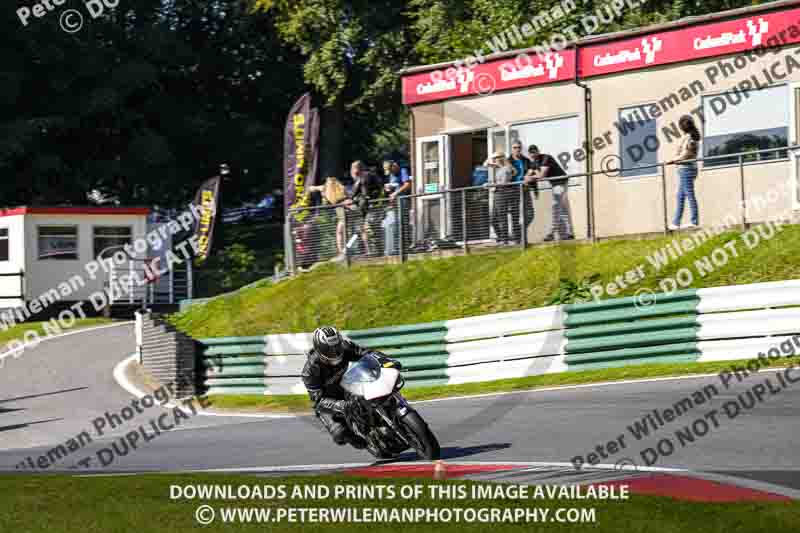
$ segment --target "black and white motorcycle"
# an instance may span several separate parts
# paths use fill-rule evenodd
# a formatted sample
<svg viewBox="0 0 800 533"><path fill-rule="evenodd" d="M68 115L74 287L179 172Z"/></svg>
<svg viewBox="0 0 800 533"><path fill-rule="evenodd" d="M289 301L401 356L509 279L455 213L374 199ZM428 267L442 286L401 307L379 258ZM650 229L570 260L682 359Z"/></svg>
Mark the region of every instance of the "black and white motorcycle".
<svg viewBox="0 0 800 533"><path fill-rule="evenodd" d="M368 354L350 366L341 379L340 384L349 399L351 407L345 415L345 421L352 431L368 443L367 448L376 458L383 459L393 457L410 448L414 449L419 456L427 460L435 460L440 458L440 446L436 438L418 412L411 407L400 392L405 383L398 369L389 364L383 365L376 355Z"/></svg>

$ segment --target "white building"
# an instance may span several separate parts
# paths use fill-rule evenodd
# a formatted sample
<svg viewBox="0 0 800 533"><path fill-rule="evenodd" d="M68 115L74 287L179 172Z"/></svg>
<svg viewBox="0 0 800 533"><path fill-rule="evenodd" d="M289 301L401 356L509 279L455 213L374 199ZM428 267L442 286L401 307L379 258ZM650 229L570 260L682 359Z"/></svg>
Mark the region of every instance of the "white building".
<svg viewBox="0 0 800 533"><path fill-rule="evenodd" d="M67 298L61 289L60 302L87 301L92 294L108 289L115 276L126 270L144 271L144 263L149 257L162 255L163 252L148 250L147 257L138 257L119 267L117 272L108 272L101 268L93 277L86 266L100 256L106 257L126 244L131 244L138 239L144 239L148 231L148 208L88 207L21 207L0 210L0 308L16 308L37 299L53 301L53 296L41 298L66 283L71 287ZM170 272L165 279L160 279L148 298L157 300L156 294L165 293L172 304L176 301L174 273ZM140 300L145 293L144 289L132 293L131 301ZM190 280L185 275L181 292L185 293Z"/></svg>

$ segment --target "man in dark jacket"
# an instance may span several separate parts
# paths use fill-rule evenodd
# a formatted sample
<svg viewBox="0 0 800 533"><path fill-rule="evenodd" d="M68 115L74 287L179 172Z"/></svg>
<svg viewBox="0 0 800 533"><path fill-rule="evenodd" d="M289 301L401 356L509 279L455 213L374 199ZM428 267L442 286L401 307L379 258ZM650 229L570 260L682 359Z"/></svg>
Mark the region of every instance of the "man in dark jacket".
<svg viewBox="0 0 800 533"><path fill-rule="evenodd" d="M375 354L384 365L389 364L400 370L400 363L372 350L364 348L345 338L335 327L319 327L313 334L313 347L307 355L308 359L302 371L302 379L312 401L316 414L320 418L336 444L343 445L348 443L359 449L365 448L367 444L363 439L353 433L344 422L344 417L350 407L349 403L345 398L345 392L339 384L350 362L358 361L367 354Z"/></svg>
<svg viewBox="0 0 800 533"><path fill-rule="evenodd" d="M561 241L574 239L568 195L568 177L566 173L556 160L549 154L541 153L536 145L530 145L529 150L529 156L532 163L530 173L534 180L546 180L550 182L552 189L552 227L550 232L543 241L553 241L557 232Z"/></svg>

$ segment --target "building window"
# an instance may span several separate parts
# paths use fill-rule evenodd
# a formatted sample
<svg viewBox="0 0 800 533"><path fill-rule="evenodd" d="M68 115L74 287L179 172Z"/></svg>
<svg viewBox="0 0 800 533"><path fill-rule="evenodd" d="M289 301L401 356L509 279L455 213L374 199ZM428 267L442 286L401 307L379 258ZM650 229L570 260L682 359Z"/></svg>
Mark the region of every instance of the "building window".
<svg viewBox="0 0 800 533"><path fill-rule="evenodd" d="M0 228L0 262L9 261L9 232L8 228Z"/></svg>
<svg viewBox="0 0 800 533"><path fill-rule="evenodd" d="M619 109L619 121L616 125L620 135L620 166L622 170L619 175L624 178L642 176L654 175L659 173L658 164L658 143L656 119L647 111L653 104L646 104Z"/></svg>
<svg viewBox="0 0 800 533"><path fill-rule="evenodd" d="M527 155L529 145L536 145L542 153L548 154L557 160L567 174L577 174L585 172L585 161L577 161L573 156L574 152L581 147L581 128L578 116L572 116L563 118L543 120L529 123L511 125L509 129L509 149L514 142L519 141L523 143L523 153ZM577 183L582 182L582 177L573 181ZM503 147L495 145L498 150Z"/></svg>
<svg viewBox="0 0 800 533"><path fill-rule="evenodd" d="M110 226L104 227L99 226L93 228L93 241L94 257L99 257L103 251L111 247L123 246L127 244L132 244L132 231L131 227Z"/></svg>
<svg viewBox="0 0 800 533"><path fill-rule="evenodd" d="M79 258L78 249L78 230L77 226L38 226L38 259L43 260L76 260Z"/></svg>
<svg viewBox="0 0 800 533"><path fill-rule="evenodd" d="M748 92L748 97L739 92L732 92L703 97L704 122L703 152L705 158L788 146L790 97L788 87L784 85ZM756 153L742 156L744 162L784 159L788 157L787 151L781 150L768 153ZM705 167L739 164L739 156L707 160L703 161Z"/></svg>

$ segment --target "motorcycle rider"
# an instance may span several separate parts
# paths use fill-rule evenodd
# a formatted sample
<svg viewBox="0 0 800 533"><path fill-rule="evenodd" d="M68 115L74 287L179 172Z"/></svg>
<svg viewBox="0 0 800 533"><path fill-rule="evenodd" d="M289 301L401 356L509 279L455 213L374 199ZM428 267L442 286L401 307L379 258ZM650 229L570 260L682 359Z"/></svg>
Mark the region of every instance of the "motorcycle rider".
<svg viewBox="0 0 800 533"><path fill-rule="evenodd" d="M368 443L351 431L344 420L345 415L356 400L349 401L345 399L345 392L339 384L341 379L348 368L348 363L357 361L369 353L375 355L384 367L393 367L400 370L401 366L399 362L389 358L379 352L362 347L345 337L335 327L325 326L316 329L313 334L313 348L307 353L307 360L301 375L305 386L314 405L315 414L320 418L336 444L343 445L348 443L358 449L366 448Z"/></svg>

